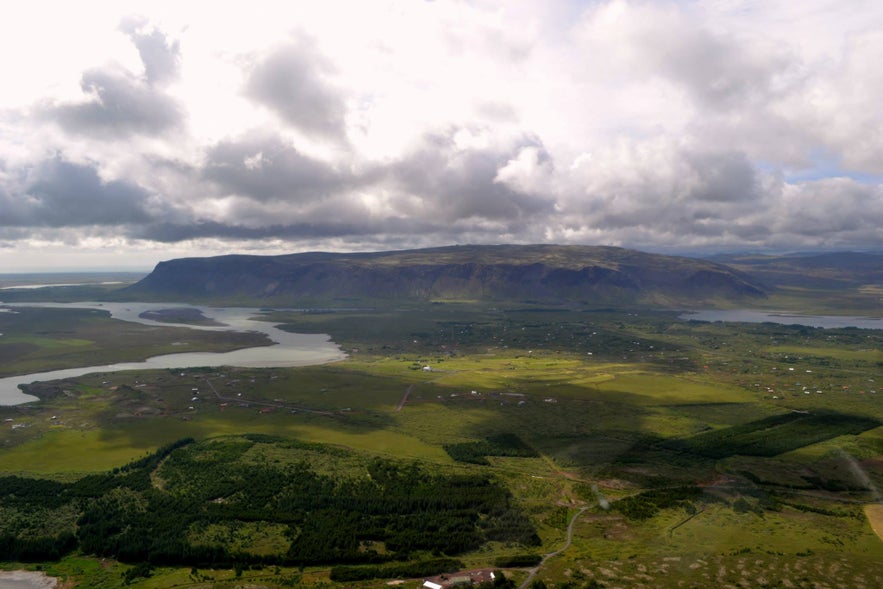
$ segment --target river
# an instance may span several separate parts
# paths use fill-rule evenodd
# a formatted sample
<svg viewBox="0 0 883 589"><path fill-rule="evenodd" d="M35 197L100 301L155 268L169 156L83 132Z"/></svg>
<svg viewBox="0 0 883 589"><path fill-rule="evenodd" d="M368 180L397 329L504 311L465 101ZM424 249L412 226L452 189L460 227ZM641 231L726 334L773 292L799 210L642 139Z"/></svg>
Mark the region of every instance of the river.
<svg viewBox="0 0 883 589"><path fill-rule="evenodd" d="M283 331L274 324L254 318L262 314L258 308L217 308L171 303L106 303L84 302L80 303L32 303L6 305L13 311L17 307L86 308L108 311L114 319L158 326L177 326L200 330L219 331L226 330L262 332L276 344L269 346L246 348L223 353L195 352L169 354L152 357L142 362L128 362L96 366L89 366L0 378L0 405L13 405L34 401L35 397L22 393L18 385L34 382L71 378L91 373L143 369L156 369L229 366L244 367L285 367L321 364L344 359L344 352L324 334L299 334ZM182 307L198 309L207 317L225 325L221 326L170 324L139 317L142 312Z"/></svg>
<svg viewBox="0 0 883 589"><path fill-rule="evenodd" d="M872 317L810 315L781 312L773 312L745 309L738 310L702 310L681 314L679 319L713 322L719 321L726 322L739 322L758 323L767 322L791 325L800 325L824 328L838 328L855 327L865 329L883 329L883 319Z"/></svg>

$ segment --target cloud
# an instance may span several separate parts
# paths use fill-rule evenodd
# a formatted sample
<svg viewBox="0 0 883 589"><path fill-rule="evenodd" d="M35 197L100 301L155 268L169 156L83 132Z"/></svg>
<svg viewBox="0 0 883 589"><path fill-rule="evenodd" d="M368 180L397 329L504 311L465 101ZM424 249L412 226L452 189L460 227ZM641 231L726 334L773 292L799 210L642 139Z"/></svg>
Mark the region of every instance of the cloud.
<svg viewBox="0 0 883 589"><path fill-rule="evenodd" d="M313 239L364 236L379 232L383 228L362 223L339 223L332 220L314 223L266 224L258 226L251 226L227 222L204 221L185 224L163 223L150 224L133 230L132 236L141 239L146 239L168 243L207 238L217 238L239 240L282 239Z"/></svg>
<svg viewBox="0 0 883 589"><path fill-rule="evenodd" d="M136 47L144 67L144 75L137 75L115 65L89 69L82 74L80 87L87 100L75 102L45 103L37 108L43 117L53 120L70 133L108 139L121 139L136 135L154 136L183 125L185 111L178 102L166 93L165 84L177 77L180 52L178 42L169 42L166 36L157 30L146 33L131 20L124 20L120 27Z"/></svg>
<svg viewBox="0 0 883 589"><path fill-rule="evenodd" d="M542 147L535 138L524 137L504 138L501 145L482 145L489 140L486 129L460 129L452 128L444 132L426 134L418 146L388 168L388 179L391 185L400 191L404 209L413 216L427 215L450 222L467 219L482 219L499 222L521 221L553 209L554 199L549 195L531 193L508 172L501 173L526 147L542 154ZM411 206L405 205L405 201L411 201Z"/></svg>
<svg viewBox="0 0 883 589"><path fill-rule="evenodd" d="M254 133L214 145L208 150L201 175L212 183L218 198L224 199L223 215L211 218L225 226L249 227L272 226L272 234L313 233L315 226L328 234L347 235L404 231L414 234L436 224L465 231L480 225L509 234L532 223L537 225L554 206L553 198L530 187L524 173L514 171L520 158L549 158L535 139L522 136L506 137L492 145L487 130L453 128L424 135L416 145L397 159L382 162L362 161L346 158L339 166L306 155L276 134Z"/></svg>
<svg viewBox="0 0 883 589"><path fill-rule="evenodd" d="M46 107L44 111L45 116L56 121L68 132L105 138L125 138L132 135L156 135L180 125L184 117L177 103L163 92L152 87L127 72L110 69L96 69L84 72L81 83L82 92L91 98L84 102L62 104Z"/></svg>
<svg viewBox="0 0 883 589"><path fill-rule="evenodd" d="M145 5L146 18L120 19L119 13L77 21L77 33L64 37L65 54L47 53L32 67L15 66L0 108L0 224L5 241L58 233L67 242L116 239L159 249L230 245L230 249L404 247L450 243L529 242L605 243L650 249L880 247L883 172L882 109L883 9L875 2L861 2L847 10L826 0L808 0L798 8L786 0L762 2L604 0L586 3L438 2L382 8L352 5L352 18L342 22L339 5L280 3L257 11L231 5L217 8L209 18L198 8ZM36 26L32 45L6 24L0 45L30 55L52 45ZM65 27L54 27L51 38L67 35Z"/></svg>
<svg viewBox="0 0 883 589"><path fill-rule="evenodd" d="M836 242L844 239L878 241L883 237L883 185L866 185L847 178L830 178L821 180L784 186L781 200L776 201L771 224L778 235L800 236L800 240L806 242L817 240Z"/></svg>
<svg viewBox="0 0 883 589"><path fill-rule="evenodd" d="M290 144L275 135L252 136L237 140L222 141L208 150L203 171L204 177L217 185L222 195L237 195L260 201L281 200L294 203L324 198L353 181L348 173L336 170L326 163L303 154Z"/></svg>
<svg viewBox="0 0 883 589"><path fill-rule="evenodd" d="M705 203L731 203L746 206L756 206L762 190L756 169L744 153L723 151L719 152L703 151L684 154L686 162L693 172L692 177L693 182L689 189L688 200Z"/></svg>
<svg viewBox="0 0 883 589"><path fill-rule="evenodd" d="M702 241L714 239L738 241L759 239L768 232L769 221L760 217L780 188L776 177L760 174L742 153L730 151L710 151L669 139L655 139L646 141L621 141L615 146L584 155L569 169L561 182L562 188L560 222L581 234L595 230L612 237L617 241L639 237L643 243L651 242L688 244L693 240Z"/></svg>
<svg viewBox="0 0 883 589"><path fill-rule="evenodd" d="M94 167L68 162L58 156L36 166L19 179L22 192L0 192L4 213L0 218L0 225L18 227L76 227L102 225L118 225L147 222L151 219L144 209L144 204L150 197L150 193L138 185L121 180L103 181Z"/></svg>
<svg viewBox="0 0 883 589"><path fill-rule="evenodd" d="M332 66L305 38L296 42L279 47L257 62L251 70L245 88L246 95L273 111L286 123L307 134L319 138L341 140L345 134L344 122L346 113L345 102L327 79Z"/></svg>
<svg viewBox="0 0 883 589"><path fill-rule="evenodd" d="M170 41L164 33L157 29L146 31L146 19L126 18L120 23L120 30L128 35L137 49L144 67L145 79L149 85L159 85L175 79L178 75L180 56L180 47L178 41Z"/></svg>
<svg viewBox="0 0 883 589"><path fill-rule="evenodd" d="M690 18L687 13L678 10L642 6L623 19L629 23L625 28L625 42L633 53L633 58L646 68L646 73L660 75L684 89L699 107L712 110L746 109L768 100L774 93L777 80L787 75L794 65L792 56L779 45L753 39L751 43L746 43L724 33L711 31Z"/></svg>
<svg viewBox="0 0 883 589"><path fill-rule="evenodd" d="M542 160L548 166L548 156L534 138L516 135L492 142L486 130L453 128L427 135L398 159L383 162L357 161L346 157L338 166L303 153L276 133L257 131L210 146L201 167L183 172L211 185L198 202L191 200L185 211L155 213L156 221L127 229L132 237L167 242L214 238L241 240L274 239L304 240L335 239L412 243L432 237L437 240L506 241L533 233L540 239L555 200L545 195L530 192L522 162Z"/></svg>

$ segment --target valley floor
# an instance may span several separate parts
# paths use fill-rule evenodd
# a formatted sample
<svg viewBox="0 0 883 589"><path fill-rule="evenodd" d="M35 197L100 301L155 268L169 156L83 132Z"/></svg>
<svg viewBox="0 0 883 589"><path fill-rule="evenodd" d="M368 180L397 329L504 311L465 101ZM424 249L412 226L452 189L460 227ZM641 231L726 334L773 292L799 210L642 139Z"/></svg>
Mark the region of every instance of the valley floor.
<svg viewBox="0 0 883 589"><path fill-rule="evenodd" d="M68 531L82 542L90 511L101 505L123 506L132 513L161 513L159 506L189 500L191 517L166 522L184 545L214 550L224 569L196 560L175 565L156 557L121 558L119 548L81 545L41 565L46 572L84 587L115 587L124 579L137 587L278 587L330 583L379 587L396 578L415 589L430 572L409 576L394 568L334 572L334 557L305 561L299 547L319 516L318 506L277 519L266 507L298 496L288 485L294 472L307 472L341 490L357 481L378 483L377 459L399 472L416 467L424 480L486 480L509 495L509 511L472 507L462 513L486 514L477 519L437 524L434 534L477 533L475 546L433 548L419 543L405 553L400 541L366 533L367 511L352 511L356 526L335 538L355 538L352 566L398 566L454 557L457 569L440 573L451 579L460 570L499 568L516 584L524 583L535 563L518 561L566 549L543 562L528 587L874 587L883 585L883 543L873 530L883 498L883 407L879 385L883 333L873 330L808 328L795 325L699 323L680 320L672 313L645 311L583 311L448 304L416 309L342 311L318 313L278 312L269 318L296 332L327 333L350 355L346 361L315 367L267 369L217 368L97 374L33 388L43 402L0 408L0 537L59 537ZM9 493L14 478L59 486L62 494L46 492L46 503L21 501ZM246 502L248 482L273 479L263 508ZM148 460L161 446L192 437L155 463ZM362 581L334 581L341 575L366 575ZM35 344L48 353L53 334ZM324 550L345 550L331 542Z"/></svg>

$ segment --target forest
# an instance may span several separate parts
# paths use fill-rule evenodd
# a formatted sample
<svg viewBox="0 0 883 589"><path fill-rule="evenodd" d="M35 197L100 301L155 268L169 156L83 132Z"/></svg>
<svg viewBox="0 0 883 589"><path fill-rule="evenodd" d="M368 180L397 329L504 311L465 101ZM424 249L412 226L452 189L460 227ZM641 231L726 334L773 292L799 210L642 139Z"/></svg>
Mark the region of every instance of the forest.
<svg viewBox="0 0 883 589"><path fill-rule="evenodd" d="M55 560L73 550L126 562L204 567L230 567L255 564L301 566L319 564L385 564L376 574L402 569L405 562L416 561L420 571L439 572L450 568L452 561L441 557L472 551L489 541L513 542L535 547L540 541L532 524L513 502L510 492L487 475L429 473L417 464L374 458L368 461L361 472L346 471L336 475L320 474L299 454L318 454L331 464L342 451L255 435L199 442L185 438L116 470L66 483L12 476L0 479L1 503L7 516L0 525L0 559L20 561ZM230 532L247 528L262 541L230 543L217 533L221 528ZM266 464L245 459L257 448L285 455L284 463ZM60 513L69 514L64 525L54 531L41 529L41 520Z"/></svg>

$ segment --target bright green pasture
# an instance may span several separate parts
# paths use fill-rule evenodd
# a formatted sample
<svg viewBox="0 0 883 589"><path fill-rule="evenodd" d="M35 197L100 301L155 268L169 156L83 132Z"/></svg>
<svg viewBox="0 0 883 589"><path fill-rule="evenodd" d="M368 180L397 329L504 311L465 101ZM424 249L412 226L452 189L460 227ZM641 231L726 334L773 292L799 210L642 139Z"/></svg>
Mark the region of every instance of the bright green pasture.
<svg viewBox="0 0 883 589"><path fill-rule="evenodd" d="M146 371L113 375L113 387L100 375L80 378L77 399L59 398L29 417L34 427L5 435L7 447L0 455L0 470L11 472L92 472L121 465L144 452L187 436L201 439L240 433L264 433L344 446L365 452L450 464L444 444L482 439L496 433L514 433L568 465L606 464L624 452L643 435L667 437L692 435L710 427L728 425L740 416L748 419L768 414L749 402L753 394L736 387L703 383L692 377L652 373L630 365L598 362L563 356L454 357L433 365L433 371L411 370L411 359L362 360L326 366L269 370L235 369L212 371ZM22 432L33 430L56 414L67 429L54 432L51 427L35 439L22 441ZM273 402L264 412L260 403L240 408L238 401ZM399 412L396 407L410 387L409 399ZM192 388L200 389L200 402L191 401ZM90 440L86 446L69 442L81 438ZM213 397L212 390L223 396L224 403Z"/></svg>
<svg viewBox="0 0 883 589"><path fill-rule="evenodd" d="M27 344L49 350L56 350L81 347L95 347L95 342L86 339L66 338L54 338L24 335L20 335L9 337L4 335L3 344Z"/></svg>
<svg viewBox="0 0 883 589"><path fill-rule="evenodd" d="M56 429L45 433L40 437L24 444L0 452L0 472L11 474L26 474L38 476L54 475L62 477L66 474L76 474L103 471L126 463L142 456L148 451L154 450L157 445L133 446L130 439L123 438L109 439L105 432L97 429L85 430Z"/></svg>
<svg viewBox="0 0 883 589"><path fill-rule="evenodd" d="M601 560L626 558L632 554L664 556L689 555L696 557L740 552L747 548L750 552L792 555L805 551L821 552L841 549L845 551L883 556L883 545L873 533L861 514L860 508L856 508L856 517L836 517L804 512L786 506L779 511L736 513L727 503L698 506L701 511L693 517L683 509L667 509L649 521L638 523L624 519L617 515L587 517L582 522L579 536L581 548Z"/></svg>
<svg viewBox="0 0 883 589"><path fill-rule="evenodd" d="M795 356L809 356L821 358L834 358L845 361L878 362L883 362L883 349L864 348L860 349L837 347L809 347L787 346L770 346L765 349L771 353L789 354Z"/></svg>
<svg viewBox="0 0 883 589"><path fill-rule="evenodd" d="M618 374L612 379L597 384L597 388L600 392L607 393L607 399L615 398L617 393L625 393L641 396L641 404L704 403L745 403L753 400L752 394L739 387L716 382L696 376L671 375L634 370Z"/></svg>
<svg viewBox="0 0 883 589"><path fill-rule="evenodd" d="M192 414L186 422L179 417L161 417L138 419L124 418L95 429L72 429L51 428L36 438L3 450L0 454L0 472L63 476L67 474L103 471L122 465L162 445L187 437L202 439L242 433L265 433L313 442L342 446L369 453L446 463L452 462L440 446L430 444L413 435L393 429L352 427L345 419L304 414L296 415L280 411L264 414L255 409L231 408L223 412L214 411Z"/></svg>
<svg viewBox="0 0 883 589"><path fill-rule="evenodd" d="M350 432L333 429L317 425L308 425L292 427L291 432L299 440L337 445L357 450L378 454L408 459L419 459L447 463L452 462L442 448L430 445L413 436L405 435L393 431L381 430L365 432Z"/></svg>
<svg viewBox="0 0 883 589"><path fill-rule="evenodd" d="M729 504L735 497L725 497L724 502L698 505L699 512L694 516L682 509L670 509L645 522L630 521L615 513L587 512L577 520L572 549L546 563L538 577L548 582L566 578L584 583L594 580L608 586L637 587L714 586L781 586L788 587L811 586L810 579L831 587L876 587L883 578L878 562L883 556L883 545L860 517L835 517L803 512L787 507L777 511L736 513Z"/></svg>

